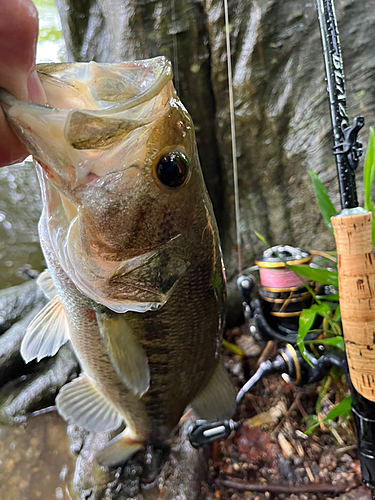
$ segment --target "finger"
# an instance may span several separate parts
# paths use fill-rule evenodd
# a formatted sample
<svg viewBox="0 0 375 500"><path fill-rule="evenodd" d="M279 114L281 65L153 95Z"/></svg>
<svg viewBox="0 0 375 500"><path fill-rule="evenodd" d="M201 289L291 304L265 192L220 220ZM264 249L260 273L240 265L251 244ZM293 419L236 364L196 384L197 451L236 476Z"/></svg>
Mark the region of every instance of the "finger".
<svg viewBox="0 0 375 500"><path fill-rule="evenodd" d="M38 15L34 4L29 0L0 0L0 86L15 96L19 100L33 102L39 104L45 104L45 94L36 72L35 58L38 33ZM0 107L0 166L6 165L23 160L28 153L8 125L2 109Z"/></svg>

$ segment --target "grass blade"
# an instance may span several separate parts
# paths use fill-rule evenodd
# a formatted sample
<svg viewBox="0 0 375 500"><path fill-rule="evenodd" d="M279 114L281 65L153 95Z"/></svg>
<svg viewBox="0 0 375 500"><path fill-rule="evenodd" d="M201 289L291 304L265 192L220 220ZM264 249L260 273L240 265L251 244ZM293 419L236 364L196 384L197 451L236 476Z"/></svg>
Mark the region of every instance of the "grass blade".
<svg viewBox="0 0 375 500"><path fill-rule="evenodd" d="M371 190L373 182L375 170L375 134L373 128L370 128L368 147L366 153L365 161L364 166L364 186L365 204L364 209L370 210L372 206L371 197Z"/></svg>
<svg viewBox="0 0 375 500"><path fill-rule="evenodd" d="M322 339L309 341L309 343L314 344L321 344L333 346L341 350L344 350L345 346L343 337L339 336L328 338Z"/></svg>
<svg viewBox="0 0 375 500"><path fill-rule="evenodd" d="M375 134L373 128L370 128L369 140L367 149L366 154L364 166L364 193L365 197L364 208L372 212L372 238L373 246L375 243L375 213L373 204L371 198L371 191L374 180L375 168Z"/></svg>
<svg viewBox="0 0 375 500"><path fill-rule="evenodd" d="M325 223L330 230L333 235L333 229L330 220L332 216L336 215L337 211L330 199L327 192L325 187L318 177L316 173L310 170L309 173L313 182L313 185L316 198L318 204Z"/></svg>

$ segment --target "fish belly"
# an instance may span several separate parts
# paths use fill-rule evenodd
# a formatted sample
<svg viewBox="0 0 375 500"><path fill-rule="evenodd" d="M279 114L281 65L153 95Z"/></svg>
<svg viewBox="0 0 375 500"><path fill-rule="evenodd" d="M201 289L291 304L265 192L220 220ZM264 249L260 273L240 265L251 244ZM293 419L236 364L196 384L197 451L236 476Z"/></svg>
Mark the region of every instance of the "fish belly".
<svg viewBox="0 0 375 500"><path fill-rule="evenodd" d="M134 439L145 442L148 440L150 432L149 420L143 403L127 389L114 369L105 349L99 329L95 311L90 308L90 300L83 296L77 289L61 268L56 257L51 250L51 245L48 240L48 234L42 217L39 226L40 238L46 261L60 298L66 312L69 324L69 336L73 348L84 373L98 392L116 408L125 422Z"/></svg>

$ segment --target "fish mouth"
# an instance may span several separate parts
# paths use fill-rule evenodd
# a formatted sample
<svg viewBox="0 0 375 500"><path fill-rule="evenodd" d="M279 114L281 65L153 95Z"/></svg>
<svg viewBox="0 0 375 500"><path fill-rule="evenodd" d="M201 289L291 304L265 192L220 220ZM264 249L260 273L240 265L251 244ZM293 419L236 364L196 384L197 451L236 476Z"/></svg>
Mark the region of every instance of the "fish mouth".
<svg viewBox="0 0 375 500"><path fill-rule="evenodd" d="M48 64L38 65L38 71L47 97L48 107L19 101L5 90L0 89L0 102L11 127L29 151L48 173L51 180L58 186L70 190L77 185L88 181L87 172L92 173L92 179L96 176L103 177L115 163L121 166L119 159L130 156L130 150L141 141L145 130L167 113L171 105L171 99L176 97L172 82L173 75L170 62L164 57L118 64L77 63L65 64Z"/></svg>
<svg viewBox="0 0 375 500"><path fill-rule="evenodd" d="M0 102L11 126L17 135L22 138L30 152L40 161L43 157L39 143L44 134L49 138L65 139L68 144L75 149L83 150L96 149L107 149L122 141L129 132L152 122L158 117L160 109L164 108L174 91L163 91L173 77L171 63L164 56L130 63L112 64L83 63L65 64L48 64L38 65L38 71L48 102L46 106L19 101L7 91L0 89Z"/></svg>
<svg viewBox="0 0 375 500"><path fill-rule="evenodd" d="M88 114L99 117L122 112L143 104L158 95L166 85L173 77L171 62L163 56L155 58L120 64L104 63L100 65L94 62L65 64L67 63L37 64L37 70L47 96L48 106L19 101L11 94L0 87L0 103L9 106L17 106L21 105L24 111L43 113L45 111L50 113L51 109L60 110L64 109L77 110L84 110ZM115 82L121 82L118 73L121 68L128 70L138 70L144 74L148 73L146 87L142 92L136 93L136 85L128 85L128 92L119 92L115 94L110 92ZM82 90L82 85L77 85L75 74L81 71L86 74L80 77L86 81L86 91L81 103L85 102L87 107L80 105L78 99L76 102L77 106L61 106L61 96L59 92L64 85L68 97L75 99L78 92ZM106 70L106 83L107 91L104 85L99 94L95 81L104 79L97 77L97 72ZM129 98L129 92L134 92L135 94ZM65 97L64 103L69 99ZM64 70L65 75L61 76Z"/></svg>

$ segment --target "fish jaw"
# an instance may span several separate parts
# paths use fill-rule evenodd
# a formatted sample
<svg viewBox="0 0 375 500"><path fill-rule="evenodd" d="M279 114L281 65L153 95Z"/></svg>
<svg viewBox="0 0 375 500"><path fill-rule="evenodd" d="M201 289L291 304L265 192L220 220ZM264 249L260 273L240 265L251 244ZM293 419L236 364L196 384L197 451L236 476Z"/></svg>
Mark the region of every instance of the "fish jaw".
<svg viewBox="0 0 375 500"><path fill-rule="evenodd" d="M117 154L128 157L129 149L121 147L119 151L113 151L113 146L123 143L126 136L133 131L131 150L141 135L138 131L165 112L165 105L174 92L171 82L172 76L171 65L164 57L117 65L92 63L70 64L54 64L42 65L39 74L46 93L48 106L42 106L18 101L4 90L0 90L0 102L11 126L32 155L46 168L52 181L70 192L77 185L90 179L90 174L102 177L105 173L105 164L112 171L123 166L113 157ZM113 96L113 88L121 85L125 90Z"/></svg>

